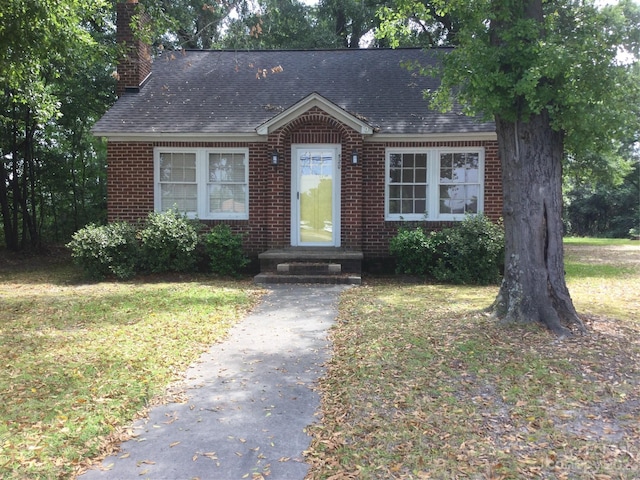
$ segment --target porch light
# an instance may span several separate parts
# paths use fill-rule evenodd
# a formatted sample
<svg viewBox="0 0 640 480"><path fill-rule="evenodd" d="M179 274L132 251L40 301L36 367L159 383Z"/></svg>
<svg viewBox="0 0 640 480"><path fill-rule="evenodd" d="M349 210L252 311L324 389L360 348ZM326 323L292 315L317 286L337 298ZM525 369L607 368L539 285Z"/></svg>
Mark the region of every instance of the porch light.
<svg viewBox="0 0 640 480"><path fill-rule="evenodd" d="M279 154L277 150L273 150L271 153L271 164L274 165L278 165L279 161Z"/></svg>
<svg viewBox="0 0 640 480"><path fill-rule="evenodd" d="M356 165L357 163L358 165L358 153L356 149L355 148L352 152L351 156L352 158L352 164Z"/></svg>

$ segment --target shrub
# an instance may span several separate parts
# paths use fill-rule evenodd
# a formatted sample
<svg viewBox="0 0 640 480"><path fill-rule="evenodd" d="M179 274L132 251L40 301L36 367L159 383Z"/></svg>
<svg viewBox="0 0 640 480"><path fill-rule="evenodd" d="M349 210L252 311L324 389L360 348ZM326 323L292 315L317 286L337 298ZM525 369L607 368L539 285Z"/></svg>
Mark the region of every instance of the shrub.
<svg viewBox="0 0 640 480"><path fill-rule="evenodd" d="M396 259L396 272L412 275L426 275L430 261L429 250L427 246L428 240L428 236L422 228L417 227L413 229L405 228L399 229L397 235L390 240L390 252Z"/></svg>
<svg viewBox="0 0 640 480"><path fill-rule="evenodd" d="M390 251L397 259L397 273L428 275L439 281L460 284L489 284L499 282L503 270L504 256L504 234L502 226L493 223L483 215L466 216L460 224L454 227L428 233L419 227L412 229L401 229L395 237L390 240Z"/></svg>
<svg viewBox="0 0 640 480"><path fill-rule="evenodd" d="M79 230L72 237L72 241L66 245L71 249L73 261L84 270L89 277L97 280L102 279L111 274L115 275L119 279L127 279L135 275L139 251L136 238L136 232L134 227L127 223L117 222L102 226L91 224Z"/></svg>
<svg viewBox="0 0 640 480"><path fill-rule="evenodd" d="M431 266L430 273L436 280L458 284L480 284L485 285L499 282L502 275L504 263L504 234L503 227L492 222L483 215L468 216L456 227L444 229L431 235L428 244L431 256L434 260Z"/></svg>
<svg viewBox="0 0 640 480"><path fill-rule="evenodd" d="M236 276L250 261L244 253L242 246L242 236L239 234L234 234L229 226L224 224L218 224L209 233L204 236L205 249L210 259L210 267L212 272L218 274Z"/></svg>
<svg viewBox="0 0 640 480"><path fill-rule="evenodd" d="M195 252L198 241L198 233L194 224L177 211L173 210L161 213L153 212L149 214L142 229L139 233L142 267L145 271L156 273L173 271L178 272L187 272L195 270L196 258Z"/></svg>

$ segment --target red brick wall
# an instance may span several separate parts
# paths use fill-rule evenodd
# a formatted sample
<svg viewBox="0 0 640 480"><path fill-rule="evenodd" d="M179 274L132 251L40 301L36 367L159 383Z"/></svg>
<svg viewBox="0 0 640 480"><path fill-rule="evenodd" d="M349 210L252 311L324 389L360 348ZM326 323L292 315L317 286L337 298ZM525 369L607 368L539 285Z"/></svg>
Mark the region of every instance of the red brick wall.
<svg viewBox="0 0 640 480"><path fill-rule="evenodd" d="M109 142L107 157L107 200L108 220L111 222L116 220L134 222L146 217L148 213L154 209L153 160L153 144L138 142L133 143L115 142Z"/></svg>
<svg viewBox="0 0 640 480"><path fill-rule="evenodd" d="M153 161L153 153L154 147L205 148L249 147L249 221L235 220L224 220L236 233L245 233L244 246L249 253L256 254L267 249L267 239L264 219L268 210L266 200L267 191L270 190L269 175L268 145L264 143L206 142L109 142L107 157L107 197L108 221L126 221L134 223L142 220L154 210ZM210 226L221 222L211 221L203 221Z"/></svg>
<svg viewBox="0 0 640 480"><path fill-rule="evenodd" d="M244 242L247 252L254 256L269 248L290 246L291 230L290 186L291 180L291 145L301 143L341 144L342 152L341 175L342 183L341 187L342 247L361 248L367 258L387 258L389 240L405 222L388 222L384 220L385 163L385 150L386 146L401 147L478 147L485 146L485 213L494 220L502 216L502 196L500 166L496 142L363 143L360 135L319 111L311 111L270 135L268 142L245 143L227 142L110 142L108 146L108 221L123 220L134 222L145 218L154 207L153 174L153 147L223 148L228 147L249 147L249 220L224 221L237 232L246 234ZM270 153L274 148L280 152L280 163L276 166L271 165ZM351 164L351 151L358 150L360 159L358 165ZM441 228L445 222L427 222L434 228ZM206 225L214 225L216 221L206 221Z"/></svg>

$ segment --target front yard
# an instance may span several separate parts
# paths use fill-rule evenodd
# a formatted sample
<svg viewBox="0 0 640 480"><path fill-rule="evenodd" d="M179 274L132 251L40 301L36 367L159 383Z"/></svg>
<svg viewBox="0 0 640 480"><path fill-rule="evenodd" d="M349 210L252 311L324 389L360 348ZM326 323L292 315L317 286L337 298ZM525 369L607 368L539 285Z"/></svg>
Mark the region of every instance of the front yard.
<svg viewBox="0 0 640 480"><path fill-rule="evenodd" d="M368 278L364 286L347 290L342 297L338 322L333 329L334 356L320 385L323 397L321 422L311 428L312 444L307 454L311 479L381 478L488 479L542 478L557 479L640 479L640 285L640 244L628 241L614 242L568 240L566 269L574 302L589 327L590 334L560 341L536 326L501 326L483 312L496 295L497 287L464 287L406 282L398 278ZM179 390L167 388L210 344L222 338L229 327L259 300L260 292L250 281L221 281L203 276L151 277L128 282L85 283L66 261L51 261L41 266L38 259L0 258L0 426L0 478L71 478L92 457L111 452L119 439L127 437L129 422L152 403L181 396Z"/></svg>
<svg viewBox="0 0 640 480"><path fill-rule="evenodd" d="M608 243L568 240L567 245L567 272L571 294L591 333L561 341L534 326L500 326L483 311L495 298L497 287L461 287L404 283L396 279L377 281L343 295L338 325L333 329L334 355L321 387L323 395L323 423L312 428L313 444L308 456L313 466L310 479L347 478L486 479L546 478L551 479L640 479L640 298L640 244L627 241Z"/></svg>

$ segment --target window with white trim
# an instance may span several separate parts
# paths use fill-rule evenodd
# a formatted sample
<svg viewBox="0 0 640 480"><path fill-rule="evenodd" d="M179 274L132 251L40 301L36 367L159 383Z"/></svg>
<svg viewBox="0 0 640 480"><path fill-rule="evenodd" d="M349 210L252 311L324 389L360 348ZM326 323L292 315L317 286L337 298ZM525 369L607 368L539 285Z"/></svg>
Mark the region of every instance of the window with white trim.
<svg viewBox="0 0 640 480"><path fill-rule="evenodd" d="M385 220L462 220L466 214L473 214L483 212L484 149L480 148L463 149L459 148L388 148L386 153Z"/></svg>
<svg viewBox="0 0 640 480"><path fill-rule="evenodd" d="M217 149L183 148L155 148L154 153L155 201L155 210L161 212L175 208L192 218L207 219L248 219L248 148Z"/></svg>

